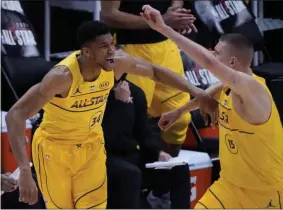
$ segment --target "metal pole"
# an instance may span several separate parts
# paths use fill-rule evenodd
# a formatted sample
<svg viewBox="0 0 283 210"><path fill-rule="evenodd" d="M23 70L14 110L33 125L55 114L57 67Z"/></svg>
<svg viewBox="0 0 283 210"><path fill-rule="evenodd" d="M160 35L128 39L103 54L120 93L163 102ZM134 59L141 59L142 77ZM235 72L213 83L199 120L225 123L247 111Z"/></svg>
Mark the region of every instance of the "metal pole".
<svg viewBox="0 0 283 210"><path fill-rule="evenodd" d="M50 21L51 17L50 12L50 5L49 0L47 0L45 1L44 22L44 55L46 60L49 61L50 61Z"/></svg>
<svg viewBox="0 0 283 210"><path fill-rule="evenodd" d="M95 20L100 20L100 16L101 4L99 0L95 0L97 1L94 1L94 5L93 18Z"/></svg>
<svg viewBox="0 0 283 210"><path fill-rule="evenodd" d="M258 1L251 1L252 10L254 15L255 15L255 18L258 18ZM258 66L259 64L259 54L260 53L256 52L254 54L253 62L253 66Z"/></svg>
<svg viewBox="0 0 283 210"><path fill-rule="evenodd" d="M259 18L264 18L264 2L263 0L259 0L258 3L258 14ZM264 59L264 55L261 51L259 54L259 63L263 63ZM264 32L261 32L263 37L264 37Z"/></svg>

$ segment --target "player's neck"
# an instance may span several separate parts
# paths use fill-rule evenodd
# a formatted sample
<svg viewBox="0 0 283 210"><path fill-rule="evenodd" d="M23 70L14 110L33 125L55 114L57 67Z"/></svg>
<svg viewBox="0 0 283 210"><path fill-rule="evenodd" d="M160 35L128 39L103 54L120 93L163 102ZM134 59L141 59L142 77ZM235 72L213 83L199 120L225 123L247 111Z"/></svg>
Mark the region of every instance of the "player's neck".
<svg viewBox="0 0 283 210"><path fill-rule="evenodd" d="M84 81L89 82L95 81L99 76L101 71L101 67L99 66L93 66L93 64L90 65L90 64L81 57L79 60L80 71L84 80Z"/></svg>
<svg viewBox="0 0 283 210"><path fill-rule="evenodd" d="M251 74L253 73L251 68L247 67L242 67L238 69L237 70L237 71L245 73L249 75L253 75Z"/></svg>

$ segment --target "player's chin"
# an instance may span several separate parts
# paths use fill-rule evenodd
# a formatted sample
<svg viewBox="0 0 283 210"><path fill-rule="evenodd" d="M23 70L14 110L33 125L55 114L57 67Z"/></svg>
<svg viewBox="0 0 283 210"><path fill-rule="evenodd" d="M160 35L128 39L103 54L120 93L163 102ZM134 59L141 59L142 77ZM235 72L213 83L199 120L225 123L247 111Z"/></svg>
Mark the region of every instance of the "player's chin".
<svg viewBox="0 0 283 210"><path fill-rule="evenodd" d="M113 61L113 63L109 62L107 62L103 65L103 69L106 71L112 71L113 70L115 65Z"/></svg>

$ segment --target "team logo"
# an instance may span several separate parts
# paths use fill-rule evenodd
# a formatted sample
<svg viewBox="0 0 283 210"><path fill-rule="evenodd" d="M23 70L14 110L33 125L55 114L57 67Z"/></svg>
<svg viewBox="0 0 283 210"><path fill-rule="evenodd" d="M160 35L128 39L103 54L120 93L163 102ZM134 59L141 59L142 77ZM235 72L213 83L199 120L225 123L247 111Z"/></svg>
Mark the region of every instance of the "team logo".
<svg viewBox="0 0 283 210"><path fill-rule="evenodd" d="M78 87L73 95L75 95L79 93L81 94L81 91L80 93L79 87Z"/></svg>
<svg viewBox="0 0 283 210"><path fill-rule="evenodd" d="M98 111L100 112L96 112L91 118L89 124L89 129L91 130L98 124L102 121L102 115L103 115L102 111Z"/></svg>
<svg viewBox="0 0 283 210"><path fill-rule="evenodd" d="M100 83L99 88L102 89L107 89L109 86L109 82L107 81Z"/></svg>
<svg viewBox="0 0 283 210"><path fill-rule="evenodd" d="M226 135L225 138L225 142L227 147L232 154L237 154L238 152L238 148L236 144L235 140L233 140L231 135Z"/></svg>

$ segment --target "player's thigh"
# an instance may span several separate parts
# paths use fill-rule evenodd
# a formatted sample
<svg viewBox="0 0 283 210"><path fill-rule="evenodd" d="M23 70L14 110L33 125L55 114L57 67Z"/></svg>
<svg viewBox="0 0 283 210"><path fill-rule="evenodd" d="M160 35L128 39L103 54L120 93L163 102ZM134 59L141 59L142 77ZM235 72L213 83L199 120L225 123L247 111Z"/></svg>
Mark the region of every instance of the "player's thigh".
<svg viewBox="0 0 283 210"><path fill-rule="evenodd" d="M61 153L60 149L53 145L49 145L47 140L40 136L36 136L33 141L32 149L33 157L33 161L37 176L38 184L44 199L47 208L73 208L73 202L71 196L71 180L70 175L67 170L63 165L58 162L62 157L60 157Z"/></svg>
<svg viewBox="0 0 283 210"><path fill-rule="evenodd" d="M200 209L204 208L208 209L215 208L219 209L236 208L242 208L242 207L239 203L236 196L235 197L234 191L237 191L237 189L233 188L229 185L228 185L221 181L216 181L206 192L202 198L200 199L195 207L195 209Z"/></svg>
<svg viewBox="0 0 283 210"><path fill-rule="evenodd" d="M84 208L82 209L91 208L106 208L107 200L107 186L106 163L106 156L104 146L103 144L100 144L101 147L96 155L91 154L91 151L85 150L85 153L81 153L82 156L91 157L87 162L72 178L72 189L75 208Z"/></svg>

